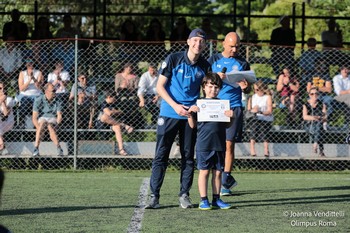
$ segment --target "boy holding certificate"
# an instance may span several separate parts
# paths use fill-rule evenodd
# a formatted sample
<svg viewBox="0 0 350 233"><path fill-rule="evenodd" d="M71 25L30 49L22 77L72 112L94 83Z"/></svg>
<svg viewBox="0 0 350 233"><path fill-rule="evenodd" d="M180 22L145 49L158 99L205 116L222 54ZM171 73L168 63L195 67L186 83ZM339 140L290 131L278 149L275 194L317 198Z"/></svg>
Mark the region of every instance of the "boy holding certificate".
<svg viewBox="0 0 350 233"><path fill-rule="evenodd" d="M201 201L199 205L199 209L204 210L208 210L213 208L226 209L230 209L231 205L225 202L220 199L221 175L224 164L226 129L230 124L230 122L216 121L198 121L197 116L202 108L206 106L201 105L201 106L192 105L188 111L191 113L188 119L189 124L191 128L197 127L197 137L196 150L197 166L199 170L198 185ZM205 99L209 101L212 100L218 100L217 96L222 86L222 81L218 74L214 73L208 73L203 80L201 85ZM212 192L213 196L211 206L209 202L207 194L209 175L212 169ZM228 108L228 110L222 109L226 117L233 118L234 112Z"/></svg>

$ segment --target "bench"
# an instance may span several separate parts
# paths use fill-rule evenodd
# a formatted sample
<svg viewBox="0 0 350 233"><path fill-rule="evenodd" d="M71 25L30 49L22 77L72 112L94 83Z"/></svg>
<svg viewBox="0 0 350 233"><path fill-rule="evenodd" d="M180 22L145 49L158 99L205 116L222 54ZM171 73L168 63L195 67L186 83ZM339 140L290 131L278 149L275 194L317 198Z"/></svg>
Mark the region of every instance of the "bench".
<svg viewBox="0 0 350 233"><path fill-rule="evenodd" d="M308 134L305 130L299 129L285 129L280 126L274 126L271 131L273 137L278 139L269 143L270 147L270 152L272 157L286 157L293 156L300 157L304 155L308 156L313 155L312 150L312 146L308 141ZM109 129L77 129L78 143L78 156L85 156L89 157L94 156L98 157L113 156L116 149L116 142L112 139L114 135L113 131ZM11 157L26 156L30 157L34 148L35 129L14 129L8 133L17 135L21 140L5 140L7 148L4 154ZM153 157L155 149L155 142L124 142L126 150L134 156L139 156L147 158ZM349 146L346 144L341 144L339 139L336 143L325 143L325 153L332 151L333 157L345 157L349 156ZM74 149L73 137L74 133L73 129L60 129L59 132L67 133L66 140L61 140L61 146L65 154L73 155ZM250 155L249 148L249 141L244 139L245 143L237 143L236 150L236 154L237 158L246 158ZM56 150L52 150L53 144L50 140L41 142L40 151L41 155L55 156ZM343 138L348 134L342 130L337 129L327 132L327 135L336 134ZM135 129L135 132L155 133L156 129ZM257 154L263 154L263 150L262 143L256 143ZM82 132L86 136L102 133L104 136L100 138L96 137L79 137ZM245 130L245 137L249 136L249 130ZM170 154L173 155L176 145L174 145Z"/></svg>

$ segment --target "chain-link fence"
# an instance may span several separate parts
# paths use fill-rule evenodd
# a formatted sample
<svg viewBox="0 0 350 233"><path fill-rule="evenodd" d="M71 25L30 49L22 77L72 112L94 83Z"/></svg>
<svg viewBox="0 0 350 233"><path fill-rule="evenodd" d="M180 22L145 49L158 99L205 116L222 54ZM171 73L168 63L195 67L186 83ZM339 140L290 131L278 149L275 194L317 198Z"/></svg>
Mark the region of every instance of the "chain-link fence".
<svg viewBox="0 0 350 233"><path fill-rule="evenodd" d="M168 53L186 49L186 43L150 43L85 40L55 40L18 43L4 42L0 52L2 88L0 83L1 116L0 131L2 136L0 166L12 169L62 169L69 168L84 169L116 167L122 169L149 169L154 155L156 135L156 122L160 101L155 101L150 93L144 95L145 103L140 105L138 84L142 75L147 72L150 64L158 68ZM338 98L340 83L334 84L332 78L342 72L340 68L348 62L348 51L330 50L326 51L293 49L277 47L272 49L266 45L243 44L239 51L249 61L259 80L270 89L272 97L273 121L261 122L261 113L266 109L258 109L258 114L245 114L243 141L236 144L236 158L235 167L243 169L285 169L340 170L349 169L349 147L347 143L349 107L347 98ZM35 125L49 120L57 121L56 116L47 114L46 108L53 103L62 111L62 121L58 125L44 124L38 152L34 150L37 145ZM104 119L103 110L106 106L113 106L120 110L116 120L119 124L111 123L112 119ZM320 106L326 105L326 110L315 110L313 103L307 105L312 89L319 94ZM179 149L175 143L171 152L170 166L178 168L180 163ZM209 42L205 53L206 57L221 50L221 42ZM36 96L50 95L50 86L45 83L51 83L56 93L53 102L38 101ZM246 113L249 108L248 100L254 91L243 98ZM251 149L251 137L257 142L254 154ZM266 150L263 141L268 142L269 159L265 159ZM64 156L55 144L57 135ZM117 95L111 102L109 94L115 90ZM33 120L33 110L38 113L38 121ZM337 76L336 79L343 81L348 79Z"/></svg>

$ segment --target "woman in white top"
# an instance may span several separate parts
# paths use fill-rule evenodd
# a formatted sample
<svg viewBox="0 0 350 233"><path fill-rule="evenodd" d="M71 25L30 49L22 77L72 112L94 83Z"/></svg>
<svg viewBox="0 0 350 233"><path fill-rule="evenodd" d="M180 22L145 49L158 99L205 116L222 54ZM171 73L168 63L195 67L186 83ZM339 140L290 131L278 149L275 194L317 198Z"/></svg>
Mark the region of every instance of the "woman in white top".
<svg viewBox="0 0 350 233"><path fill-rule="evenodd" d="M5 87L3 82L0 82L0 153L5 147L3 137L4 134L12 129L14 125L14 117L12 109L13 105L14 107L14 102L13 98L7 96L5 91Z"/></svg>
<svg viewBox="0 0 350 233"><path fill-rule="evenodd" d="M20 103L19 110L20 115L20 119L19 126L24 127L23 123L27 115L31 115L32 111L33 103L36 97L42 94L41 88L43 81L43 77L41 71L34 69L33 62L31 59L26 59L26 70L20 72L18 80L19 90L20 92L17 98Z"/></svg>
<svg viewBox="0 0 350 233"><path fill-rule="evenodd" d="M67 85L68 85L70 80L70 76L68 72L65 70L64 69L64 65L63 61L59 60L58 59L55 63L55 68L52 72L48 74L48 77L47 82L52 83L55 88L56 95L57 94L59 94L55 97L66 94L67 100L68 102L69 93Z"/></svg>
<svg viewBox="0 0 350 233"><path fill-rule="evenodd" d="M264 144L264 153L265 157L269 157L269 153L268 142L269 131L270 131L272 127L272 123L274 119L272 111L273 110L272 103L272 98L271 93L266 84L260 80L254 84L254 95L250 98L248 102L248 106L247 110L257 115L251 125L250 144L250 148L251 156L256 156L255 144L258 139L263 140Z"/></svg>

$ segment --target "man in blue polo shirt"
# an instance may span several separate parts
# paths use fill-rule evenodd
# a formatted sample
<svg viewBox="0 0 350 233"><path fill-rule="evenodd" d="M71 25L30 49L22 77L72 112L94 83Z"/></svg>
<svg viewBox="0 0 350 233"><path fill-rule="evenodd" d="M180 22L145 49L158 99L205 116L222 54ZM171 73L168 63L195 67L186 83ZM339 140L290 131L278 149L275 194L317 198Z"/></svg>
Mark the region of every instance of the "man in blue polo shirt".
<svg viewBox="0 0 350 233"><path fill-rule="evenodd" d="M200 86L203 78L210 69L210 64L200 55L205 48L206 38L205 32L201 29L194 29L190 34L187 41L188 46L188 50L181 52L170 54L163 63L160 69L157 85L157 92L162 98L160 110L160 115L158 119L157 140L155 155L152 165L152 173L150 182L151 196L150 200L146 208L159 208L159 203L160 191L168 164L169 154L175 138L179 131L179 138L181 157L181 186L179 194L180 207L185 208L192 208L193 206L189 197L189 192L193 182L194 164L194 151L196 132L189 125L187 119L189 115L188 108L195 103L200 93Z"/></svg>
<svg viewBox="0 0 350 233"><path fill-rule="evenodd" d="M234 116L232 125L226 129L226 148L224 172L222 174L222 184L221 195L230 195L231 193L230 189L238 184L231 174L231 171L233 166L235 143L241 141L242 134L243 118L242 91L249 91L250 87L247 82L244 80L234 85L230 85L224 82L217 98L230 101L230 107L234 112ZM225 72L250 70L250 66L246 60L241 56L239 54L240 39L236 32L230 32L225 37L223 44L224 51L221 53L215 54L208 59L208 60L212 67L212 71L218 73L222 79L226 78Z"/></svg>
<svg viewBox="0 0 350 233"><path fill-rule="evenodd" d="M33 156L39 156L39 146L43 132L47 127L51 139L57 147L57 156L63 156L63 152L60 146L58 138L56 132L56 125L61 123L62 119L62 115L60 102L55 97L55 89L52 83L47 83L44 88L45 92L44 94L37 97L34 102L33 109L32 117L33 123L36 129L36 137L34 145L35 146Z"/></svg>

